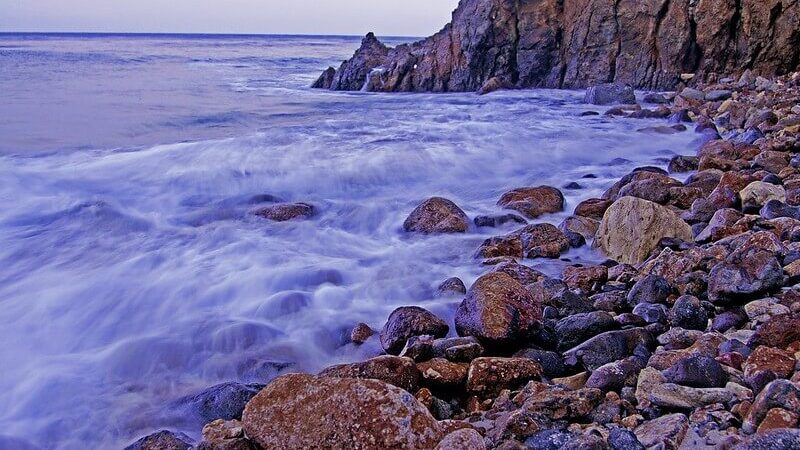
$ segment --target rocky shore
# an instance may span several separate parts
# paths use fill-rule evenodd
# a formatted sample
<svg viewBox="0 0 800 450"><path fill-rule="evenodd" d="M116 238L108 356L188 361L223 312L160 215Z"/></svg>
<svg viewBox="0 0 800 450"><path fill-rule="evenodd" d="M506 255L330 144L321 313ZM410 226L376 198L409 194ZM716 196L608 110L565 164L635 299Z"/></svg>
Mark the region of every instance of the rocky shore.
<svg viewBox="0 0 800 450"><path fill-rule="evenodd" d="M683 73L693 73L699 79L707 80L717 74L738 72L748 69L765 76L786 74L800 67L800 2L780 0L658 0L646 2L631 0L461 0L450 22L439 33L418 42L389 48L370 33L355 54L338 68L327 68L313 87L337 90L361 90L381 92L408 91L420 92L489 91L501 88L583 88L600 83L619 82L645 89L674 89Z"/></svg>
<svg viewBox="0 0 800 450"><path fill-rule="evenodd" d="M675 156L666 168L640 167L618 181L599 198L584 200L559 227L539 221L543 215L564 210L564 196L554 186L518 187L501 196L498 205L514 213L470 219L454 202L436 196L420 204L402 225L408 233L464 233L472 227L519 221L519 230L486 240L474 254L487 271L468 288L457 277L442 282L437 295L463 297L452 324L415 305L396 309L378 333L365 324L353 324L352 343L378 339L386 354L361 362L330 367L317 374L284 374L265 386L228 384L212 388L195 398L209 421L197 446L186 436L164 431L143 438L127 449L167 449L240 450L313 448L336 449L753 449L800 449L800 290L796 285L800 280L800 73L772 79L756 77L750 73L683 88L676 94L647 94L644 107L637 104L612 106L605 115L630 117L663 117L666 125L641 129L646 133L698 132L708 139L695 156ZM524 265L525 258L558 258L569 248L592 244L610 258L600 266L568 265L559 280ZM631 98L622 86L599 86L588 91L586 100ZM303 219L309 212L306 207L285 207L271 220ZM669 175L690 173L683 183Z"/></svg>

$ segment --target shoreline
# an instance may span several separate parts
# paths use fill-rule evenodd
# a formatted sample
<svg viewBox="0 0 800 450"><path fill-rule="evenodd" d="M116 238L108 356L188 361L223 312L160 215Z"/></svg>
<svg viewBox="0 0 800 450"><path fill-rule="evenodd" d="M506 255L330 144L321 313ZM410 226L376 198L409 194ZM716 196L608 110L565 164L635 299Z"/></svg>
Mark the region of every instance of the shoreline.
<svg viewBox="0 0 800 450"><path fill-rule="evenodd" d="M695 157L676 156L668 165L670 172L654 167L639 167L610 187L602 198L583 201L559 227L538 222L538 216L564 210L563 194L551 187L516 188L499 199L510 215L480 218L485 223L531 221L515 232L489 239L476 251L487 263L487 272L469 288L455 278L442 282L441 295L467 296L456 313L457 338L445 338L451 325L419 307L396 309L378 335L387 355L323 370L318 376L284 374L244 401L240 396L231 416L205 425L201 449L295 448L306 446L361 448L522 448L547 442L573 448L677 448L683 444L701 448L755 448L777 442L799 442L800 372L796 372L800 338L800 292L792 289L800 274L800 159L791 156L800 151L799 73L773 80L747 76L681 90L665 111L609 106L614 115L679 119L679 123L646 129L652 136L680 131L680 125L723 135L702 145ZM449 199L431 198L411 214L403 227L410 233L464 232L471 220ZM571 266L556 280L515 261L527 257L558 258L567 248L593 242L616 261L593 266ZM191 449L185 437L162 432L144 438L129 448L149 449L165 441ZM352 341L362 341L377 333L361 323L352 331ZM669 176L692 172L684 183Z"/></svg>

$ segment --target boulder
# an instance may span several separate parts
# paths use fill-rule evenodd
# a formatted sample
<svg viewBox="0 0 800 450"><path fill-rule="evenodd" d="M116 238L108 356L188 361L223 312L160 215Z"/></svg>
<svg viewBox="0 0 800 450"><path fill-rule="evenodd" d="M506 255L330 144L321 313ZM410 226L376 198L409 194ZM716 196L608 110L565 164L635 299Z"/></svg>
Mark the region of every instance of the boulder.
<svg viewBox="0 0 800 450"><path fill-rule="evenodd" d="M563 351L580 344L597 335L616 328L617 324L612 315L606 312L598 311L596 312L583 313L571 315L559 321L556 325L555 329L558 340L558 349Z"/></svg>
<svg viewBox="0 0 800 450"><path fill-rule="evenodd" d="M671 367L664 371L664 375L667 381L680 385L699 388L705 388L724 387L728 380L728 376L722 367L714 358L703 355L692 355L679 360Z"/></svg>
<svg viewBox="0 0 800 450"><path fill-rule="evenodd" d="M442 297L447 296L451 296L462 295L466 294L466 287L461 279L456 277L451 277L446 280L440 284L437 288L437 295Z"/></svg>
<svg viewBox="0 0 800 450"><path fill-rule="evenodd" d="M687 416L677 413L663 416L653 420L644 423L636 428L634 432L640 442L647 448L652 448L658 446L666 450L677 450L685 437L689 428L689 422Z"/></svg>
<svg viewBox="0 0 800 450"><path fill-rule="evenodd" d="M742 422L742 430L747 433L754 433L769 411L774 408L782 408L795 413L800 413L800 389L793 383L787 380L780 379L771 382L757 395Z"/></svg>
<svg viewBox="0 0 800 450"><path fill-rule="evenodd" d="M530 218L536 218L544 214L553 213L563 211L565 201L563 195L558 189L548 186L540 186L536 187L527 187L515 189L502 195L497 204L502 207L515 210Z"/></svg>
<svg viewBox="0 0 800 450"><path fill-rule="evenodd" d="M620 263L635 264L641 263L657 248L659 241L666 237L671 237L691 241L693 237L691 227L668 208L649 201L633 197L622 197L613 204L606 212L600 224L594 244L599 247L606 255Z"/></svg>
<svg viewBox="0 0 800 450"><path fill-rule="evenodd" d="M756 213L771 200L776 200L782 202L786 202L786 193L783 187L761 181L756 181L751 183L741 190L739 194L742 202L742 207L745 212L751 212Z"/></svg>
<svg viewBox="0 0 800 450"><path fill-rule="evenodd" d="M380 333L380 342L385 351L390 354L399 354L405 345L407 340L414 336L430 335L436 338L445 337L449 331L449 327L444 321L425 309L415 306L406 306L395 309L390 315L386 323Z"/></svg>
<svg viewBox="0 0 800 450"><path fill-rule="evenodd" d="M523 246L523 251L527 258L558 258L560 254L566 251L570 248L570 241L560 230L553 225L548 223L529 225L521 229L514 232L513 236L517 236L521 239Z"/></svg>
<svg viewBox="0 0 800 450"><path fill-rule="evenodd" d="M565 359L568 365L573 365L581 364L586 370L593 371L606 364L623 359L631 355L637 347L650 348L654 347L655 341L651 333L643 328L632 328L624 330L609 331L598 335L564 353Z"/></svg>
<svg viewBox="0 0 800 450"><path fill-rule="evenodd" d="M242 422L247 436L263 448L276 449L318 448L343 449L348 448L375 449L433 449L443 437L440 424L411 394L397 387L375 380L336 378L322 378L299 374L287 374L276 379L250 401L244 411Z"/></svg>
<svg viewBox="0 0 800 450"><path fill-rule="evenodd" d="M515 389L526 384L530 380L538 379L542 373L542 368L538 362L525 358L480 357L473 360L470 365L467 377L467 391L485 398L493 398L505 389Z"/></svg>
<svg viewBox="0 0 800 450"><path fill-rule="evenodd" d="M330 366L319 373L319 377L343 378L374 379L393 385L410 392L414 392L418 389L420 380L420 373L411 358L388 355L382 355L360 362Z"/></svg>
<svg viewBox="0 0 800 450"><path fill-rule="evenodd" d="M493 272L480 277L469 289L466 297L456 311L455 322L457 333L462 336L473 336L490 345L498 345L516 342L526 339L539 327L542 316L542 308L524 286L508 274L501 272Z"/></svg>
<svg viewBox="0 0 800 450"><path fill-rule="evenodd" d="M350 337L352 342L357 345L360 345L366 342L369 338L375 334L373 330L367 324L363 323L358 323L351 331Z"/></svg>
<svg viewBox="0 0 800 450"><path fill-rule="evenodd" d="M619 83L607 83L589 87L586 92L584 99L585 103L597 105L624 104L632 104L636 103L636 99L633 88L631 86Z"/></svg>
<svg viewBox="0 0 800 450"><path fill-rule="evenodd" d="M448 389L457 388L461 386L465 383L470 365L465 363L456 363L443 358L434 358L417 364L420 373L424 384L431 387Z"/></svg>
<svg viewBox="0 0 800 450"><path fill-rule="evenodd" d="M447 199L439 197L434 197L425 201L412 211L412 212L405 221L403 225L406 232L432 233L464 233L468 228L469 220L465 213L454 203Z"/></svg>
<svg viewBox="0 0 800 450"><path fill-rule="evenodd" d="M235 382L227 382L209 388L195 395L189 396L177 401L179 407L188 408L192 413L197 414L204 423L219 419L227 420L240 419L243 410L248 401L262 389L264 385L254 384L243 384Z"/></svg>

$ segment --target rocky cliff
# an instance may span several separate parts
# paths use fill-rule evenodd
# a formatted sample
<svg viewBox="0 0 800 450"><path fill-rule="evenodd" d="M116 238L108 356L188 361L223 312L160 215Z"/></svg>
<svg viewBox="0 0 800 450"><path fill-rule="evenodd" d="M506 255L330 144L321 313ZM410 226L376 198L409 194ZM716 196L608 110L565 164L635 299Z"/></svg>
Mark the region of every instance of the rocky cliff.
<svg viewBox="0 0 800 450"><path fill-rule="evenodd" d="M367 35L353 57L336 69L328 68L313 87L337 90L400 91L475 91L487 84L496 87L515 87L580 88L599 83L616 81L647 89L675 87L683 73L695 73L698 79L706 79L718 73L730 74L750 69L757 74L770 75L786 73L800 67L800 0L461 0L450 23L435 35L415 43L388 48L372 34Z"/></svg>

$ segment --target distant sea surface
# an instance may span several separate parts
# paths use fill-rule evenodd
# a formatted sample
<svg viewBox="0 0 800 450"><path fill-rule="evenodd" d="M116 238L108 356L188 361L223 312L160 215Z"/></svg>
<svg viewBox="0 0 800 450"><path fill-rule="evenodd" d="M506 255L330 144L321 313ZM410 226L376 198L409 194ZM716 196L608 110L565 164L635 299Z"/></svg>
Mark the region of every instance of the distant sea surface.
<svg viewBox="0 0 800 450"><path fill-rule="evenodd" d="M460 298L435 299L433 293L441 280L459 275L468 285L487 269L472 257L482 240L514 229L474 229L464 235L414 236L402 233L402 221L418 203L434 194L452 199L471 216L502 213L495 204L501 193L519 186L580 184L580 190L564 190L568 211L541 219L558 224L580 200L599 195L616 179L640 164L663 164L674 154L694 152L696 134L648 135L634 131L659 121L578 116L586 109L580 91L506 91L480 97L474 94L385 94L328 92L308 89L322 70L349 57L359 44L359 37L0 34L0 383L0 449L117 449L154 430L168 428L198 438L204 419L186 398L223 381L262 383L285 371L316 371L330 364L367 358L381 351L375 338L360 348L348 343L349 328L362 321L379 330L390 312L400 305L420 305L451 321ZM315 204L318 214L309 221L270 224L251 213L266 196ZM586 247L564 255L573 262L600 261L602 256ZM535 260L527 263L556 276L567 261ZM392 46L409 39L389 38Z"/></svg>

